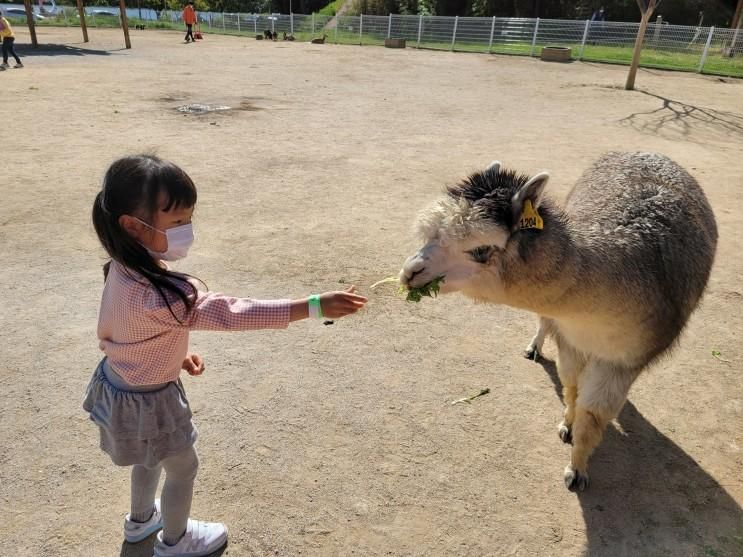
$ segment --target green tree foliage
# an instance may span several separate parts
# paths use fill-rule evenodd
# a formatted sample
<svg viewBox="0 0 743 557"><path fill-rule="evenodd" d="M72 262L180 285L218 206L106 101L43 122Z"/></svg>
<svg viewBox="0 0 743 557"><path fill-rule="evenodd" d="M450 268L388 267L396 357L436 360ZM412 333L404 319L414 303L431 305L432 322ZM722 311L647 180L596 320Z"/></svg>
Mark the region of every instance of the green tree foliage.
<svg viewBox="0 0 743 557"><path fill-rule="evenodd" d="M594 11L603 6L607 21L640 21L640 12L635 0L580 0L576 1L560 0L355 0L354 9L349 13L361 13L373 15L406 14L477 16L562 18L569 19L588 19ZM656 12L667 22L680 25L697 25L703 12L703 25L730 26L737 0L663 0ZM310 13L318 11L327 4L328 0L194 0L198 11L258 13L290 13ZM128 6L157 9L180 10L185 6L187 0L137 0L127 0ZM118 4L118 0L83 0L86 6L114 6ZM75 0L57 0L59 5L75 5Z"/></svg>

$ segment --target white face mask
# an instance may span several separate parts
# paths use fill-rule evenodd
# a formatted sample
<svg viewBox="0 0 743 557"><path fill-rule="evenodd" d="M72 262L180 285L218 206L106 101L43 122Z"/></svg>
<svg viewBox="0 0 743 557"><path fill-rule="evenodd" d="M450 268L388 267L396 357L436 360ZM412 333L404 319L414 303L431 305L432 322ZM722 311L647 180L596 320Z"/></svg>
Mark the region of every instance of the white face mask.
<svg viewBox="0 0 743 557"><path fill-rule="evenodd" d="M173 261L181 259L187 256L188 251L195 239L192 224L190 223L168 229L164 231L154 227L137 218L138 221L149 228L165 235L167 242L167 248L165 252L156 252L146 248L149 253L155 258L167 261Z"/></svg>

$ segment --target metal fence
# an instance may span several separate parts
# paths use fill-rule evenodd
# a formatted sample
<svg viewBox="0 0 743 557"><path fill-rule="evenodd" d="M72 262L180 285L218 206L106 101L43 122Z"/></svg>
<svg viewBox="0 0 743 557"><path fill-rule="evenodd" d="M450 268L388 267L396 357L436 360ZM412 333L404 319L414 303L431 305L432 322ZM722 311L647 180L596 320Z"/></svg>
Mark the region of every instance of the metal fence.
<svg viewBox="0 0 743 557"><path fill-rule="evenodd" d="M281 39L284 33L302 42L325 35L328 43L368 45L382 45L387 38L405 39L409 47L441 50L538 56L545 45L570 47L573 60L626 64L630 63L639 24L619 22L514 18L490 18L401 15L377 16L335 16L287 14L246 14L202 12L198 16L203 32L247 35L263 35L266 30L278 33ZM640 64L646 67L700 72L728 76L743 77L743 29L682 26L654 23L648 25ZM120 25L119 19L101 12L118 12L117 8L99 8L85 8L92 25ZM76 25L80 22L73 8L59 8L53 17L48 16L44 24ZM149 26L181 28L181 11L161 11L157 22L145 21ZM136 18L132 10L127 10L129 18Z"/></svg>

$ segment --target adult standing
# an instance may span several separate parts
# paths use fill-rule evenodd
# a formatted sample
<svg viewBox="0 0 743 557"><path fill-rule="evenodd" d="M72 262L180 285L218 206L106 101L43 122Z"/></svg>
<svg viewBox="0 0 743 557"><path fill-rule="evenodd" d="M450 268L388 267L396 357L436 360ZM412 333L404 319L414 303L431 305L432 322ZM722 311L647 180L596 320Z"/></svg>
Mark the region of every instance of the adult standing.
<svg viewBox="0 0 743 557"><path fill-rule="evenodd" d="M190 0L184 9L182 14L184 22L187 28L187 32L185 38L185 43L196 42L193 34L193 27L197 22L195 9L193 0Z"/></svg>
<svg viewBox="0 0 743 557"><path fill-rule="evenodd" d="M3 62L0 66L0 71L5 71L8 67L8 59L10 53L15 59L16 63L15 68L22 68L23 64L14 50L14 45L15 37L9 22L0 11L0 37L2 37L2 50Z"/></svg>

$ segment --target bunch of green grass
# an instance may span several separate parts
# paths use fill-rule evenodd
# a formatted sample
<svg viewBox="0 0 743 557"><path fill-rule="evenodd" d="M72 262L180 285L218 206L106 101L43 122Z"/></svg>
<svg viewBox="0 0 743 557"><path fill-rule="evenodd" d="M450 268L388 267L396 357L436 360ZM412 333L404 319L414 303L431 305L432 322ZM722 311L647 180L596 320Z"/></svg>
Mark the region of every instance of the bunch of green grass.
<svg viewBox="0 0 743 557"><path fill-rule="evenodd" d="M441 285L445 280L445 276L440 276L422 286L409 289L401 285L398 287L398 292L402 294L406 294L406 301L411 302L420 302L423 297L430 297L434 298L438 295ZM384 283L399 282L398 277L388 277L377 282L369 287L372 289Z"/></svg>

